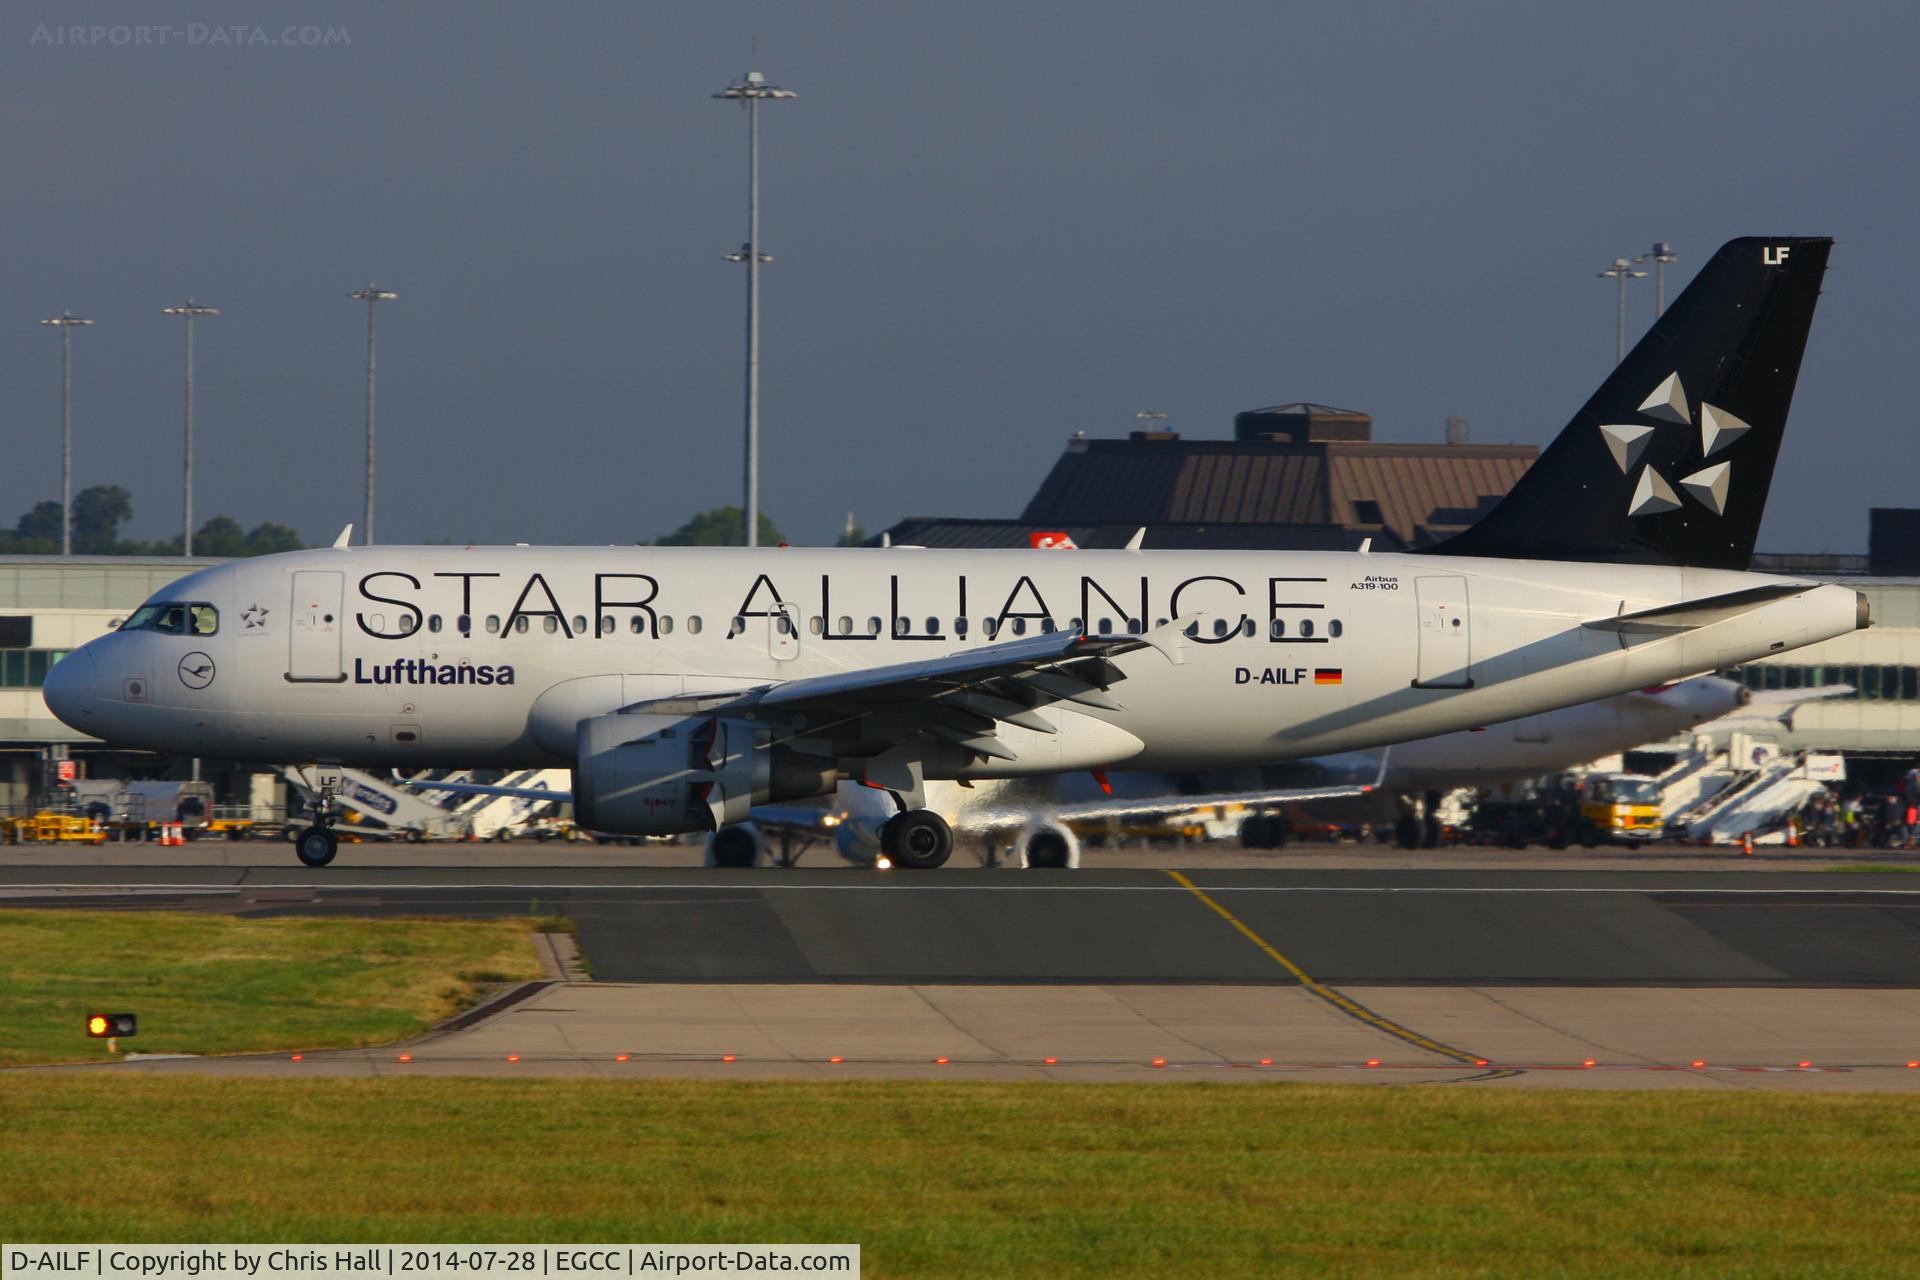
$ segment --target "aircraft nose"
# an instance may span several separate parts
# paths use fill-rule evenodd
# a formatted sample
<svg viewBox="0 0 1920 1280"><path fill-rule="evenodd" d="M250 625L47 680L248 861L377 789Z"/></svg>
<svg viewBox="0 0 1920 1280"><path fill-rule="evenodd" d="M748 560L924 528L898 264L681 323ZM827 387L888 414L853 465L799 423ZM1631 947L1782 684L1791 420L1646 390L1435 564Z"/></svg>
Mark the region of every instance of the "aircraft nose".
<svg viewBox="0 0 1920 1280"><path fill-rule="evenodd" d="M94 656L83 649L70 653L47 672L42 691L45 702L55 716L70 727L86 732L91 732L86 720L91 714L95 697L96 663Z"/></svg>

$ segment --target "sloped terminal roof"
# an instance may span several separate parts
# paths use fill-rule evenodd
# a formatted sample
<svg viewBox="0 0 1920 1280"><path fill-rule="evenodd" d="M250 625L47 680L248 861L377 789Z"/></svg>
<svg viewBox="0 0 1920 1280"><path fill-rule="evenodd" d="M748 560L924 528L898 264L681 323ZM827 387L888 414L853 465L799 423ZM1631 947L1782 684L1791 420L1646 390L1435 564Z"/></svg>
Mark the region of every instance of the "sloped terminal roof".
<svg viewBox="0 0 1920 1280"><path fill-rule="evenodd" d="M1534 446L1415 444L1338 441L1304 442L1149 440L1076 440L1056 463L1020 517L1036 527L1103 524L1295 525L1390 533L1405 546L1424 546L1469 525L1513 486L1538 454Z"/></svg>

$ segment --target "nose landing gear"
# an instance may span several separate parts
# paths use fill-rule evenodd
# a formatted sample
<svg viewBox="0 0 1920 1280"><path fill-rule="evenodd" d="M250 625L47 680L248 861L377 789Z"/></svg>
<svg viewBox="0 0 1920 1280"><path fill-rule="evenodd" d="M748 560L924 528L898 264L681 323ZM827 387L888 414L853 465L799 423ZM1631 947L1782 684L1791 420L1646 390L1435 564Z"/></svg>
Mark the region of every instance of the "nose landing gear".
<svg viewBox="0 0 1920 1280"><path fill-rule="evenodd" d="M332 806L335 787L333 778L322 774L312 806L313 824L299 832L294 841L297 856L304 865L315 868L327 866L337 854L339 841L332 829L333 821Z"/></svg>

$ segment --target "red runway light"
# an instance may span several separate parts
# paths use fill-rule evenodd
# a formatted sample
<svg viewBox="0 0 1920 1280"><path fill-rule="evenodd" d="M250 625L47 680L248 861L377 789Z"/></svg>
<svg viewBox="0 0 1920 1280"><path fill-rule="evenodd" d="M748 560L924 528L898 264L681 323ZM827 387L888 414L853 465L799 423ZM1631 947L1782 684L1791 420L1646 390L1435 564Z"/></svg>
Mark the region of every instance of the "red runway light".
<svg viewBox="0 0 1920 1280"><path fill-rule="evenodd" d="M629 1060L630 1055L626 1053L622 1053L615 1055L615 1062L625 1062Z"/></svg>
<svg viewBox="0 0 1920 1280"><path fill-rule="evenodd" d="M1590 1068L1595 1067L1597 1064L1595 1059L1587 1059L1582 1062L1583 1067Z"/></svg>
<svg viewBox="0 0 1920 1280"><path fill-rule="evenodd" d="M1812 1063L1809 1061L1802 1061L1797 1064L1800 1069L1808 1069L1812 1067Z"/></svg>
<svg viewBox="0 0 1920 1280"><path fill-rule="evenodd" d="M1484 1067L1490 1065L1489 1060L1482 1058L1477 1058L1474 1065Z"/></svg>
<svg viewBox="0 0 1920 1280"><path fill-rule="evenodd" d="M1166 1059L1162 1058L1157 1058L1152 1060L1151 1065L1157 1068L1166 1066Z"/></svg>
<svg viewBox="0 0 1920 1280"><path fill-rule="evenodd" d="M1910 1061L1906 1063L1908 1069L1920 1068L1920 1060L1915 1061Z"/></svg>
<svg viewBox="0 0 1920 1280"><path fill-rule="evenodd" d="M397 1056L396 1061L403 1063L410 1063L413 1059L411 1053L402 1053Z"/></svg>
<svg viewBox="0 0 1920 1280"><path fill-rule="evenodd" d="M840 1056L833 1056L828 1059L830 1064L841 1064L845 1060Z"/></svg>
<svg viewBox="0 0 1920 1280"><path fill-rule="evenodd" d="M730 1054L724 1054L720 1060L724 1063L731 1063L736 1061L736 1055ZM831 1060L837 1062L841 1059L836 1058Z"/></svg>
<svg viewBox="0 0 1920 1280"><path fill-rule="evenodd" d="M1044 1065L1057 1065L1059 1059L1052 1057L1048 1057L1043 1060Z"/></svg>
<svg viewBox="0 0 1920 1280"><path fill-rule="evenodd" d="M516 1054L508 1054L506 1057L506 1061L510 1063L517 1063L520 1059L520 1055Z"/></svg>
<svg viewBox="0 0 1920 1280"><path fill-rule="evenodd" d="M1706 1064L1704 1060L1695 1059L1691 1063L1692 1068L1697 1069L1704 1068Z"/></svg>
<svg viewBox="0 0 1920 1280"><path fill-rule="evenodd" d="M950 1060L948 1057L942 1056L943 1057L938 1057L933 1061L938 1065L944 1065L949 1064Z"/></svg>
<svg viewBox="0 0 1920 1280"><path fill-rule="evenodd" d="M295 1053L290 1056L290 1060L297 1062L304 1060L304 1055L300 1053Z"/></svg>
<svg viewBox="0 0 1920 1280"><path fill-rule="evenodd" d="M1368 1059L1365 1064L1368 1067L1377 1067L1381 1065L1381 1060L1377 1059Z"/></svg>
<svg viewBox="0 0 1920 1280"><path fill-rule="evenodd" d="M1264 1058L1260 1060L1260 1065L1265 1066L1269 1066L1273 1065L1274 1060L1270 1058Z"/></svg>

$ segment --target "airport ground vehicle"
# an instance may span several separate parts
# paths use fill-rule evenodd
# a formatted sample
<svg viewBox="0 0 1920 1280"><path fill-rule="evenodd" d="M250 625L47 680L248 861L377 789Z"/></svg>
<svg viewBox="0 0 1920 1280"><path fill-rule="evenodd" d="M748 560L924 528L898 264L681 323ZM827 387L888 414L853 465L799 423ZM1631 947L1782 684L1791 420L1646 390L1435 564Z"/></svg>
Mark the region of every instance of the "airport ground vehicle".
<svg viewBox="0 0 1920 1280"><path fill-rule="evenodd" d="M1580 807L1580 823L1574 835L1581 845L1608 842L1648 842L1664 836L1661 787L1653 778L1617 773L1590 776Z"/></svg>
<svg viewBox="0 0 1920 1280"><path fill-rule="evenodd" d="M43 810L29 816L0 819L0 841L10 844L58 844L62 843L101 844L108 838L100 825L82 816Z"/></svg>

